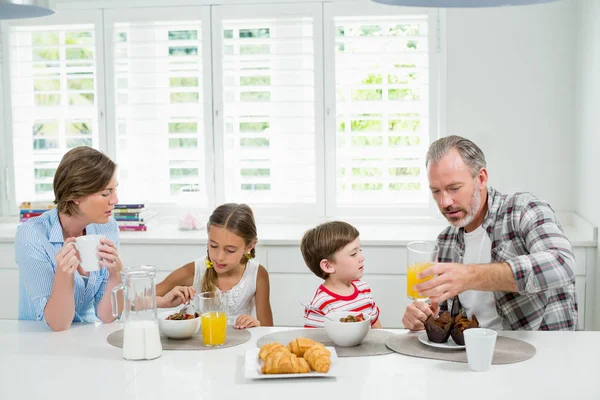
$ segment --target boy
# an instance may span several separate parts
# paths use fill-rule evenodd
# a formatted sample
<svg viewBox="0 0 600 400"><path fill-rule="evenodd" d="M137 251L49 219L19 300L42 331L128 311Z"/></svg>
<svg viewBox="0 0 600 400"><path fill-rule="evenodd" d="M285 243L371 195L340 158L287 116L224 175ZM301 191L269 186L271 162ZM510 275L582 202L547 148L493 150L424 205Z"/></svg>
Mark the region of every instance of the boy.
<svg viewBox="0 0 600 400"><path fill-rule="evenodd" d="M379 317L380 311L372 298L370 288L366 282L359 281L363 277L364 259L361 252L359 234L358 230L348 223L336 221L321 224L305 233L301 242L301 251L306 264L313 273L324 280L315 292L310 303L310 309L305 309L305 328L317 328L325 326L323 314L336 311L345 311L360 312L371 318L371 325L374 329L382 327Z"/></svg>

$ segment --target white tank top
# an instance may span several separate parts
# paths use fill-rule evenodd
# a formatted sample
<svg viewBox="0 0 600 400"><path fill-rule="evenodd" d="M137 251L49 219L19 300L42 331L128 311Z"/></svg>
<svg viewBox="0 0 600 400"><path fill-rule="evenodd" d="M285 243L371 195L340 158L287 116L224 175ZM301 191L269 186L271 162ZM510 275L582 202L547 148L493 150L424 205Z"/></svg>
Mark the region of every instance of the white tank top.
<svg viewBox="0 0 600 400"><path fill-rule="evenodd" d="M469 318L472 318L472 314L476 315L481 327L497 330L502 330L502 321L497 313L494 292L486 291L469 290L459 294L460 303L465 310ZM487 232L480 226L472 232L464 233L465 251L463 259L463 264L487 264L491 263L491 241Z"/></svg>
<svg viewBox="0 0 600 400"><path fill-rule="evenodd" d="M228 303L229 307L228 314L228 324L232 326L240 315L251 315L255 316L254 307L255 309L255 299L257 275L260 263L255 259L251 259L247 262L245 270L239 282L227 292L221 292L228 296ZM206 269L206 256L195 260L195 269L193 285L197 293L201 293L201 285L203 276ZM217 288L220 293L221 291Z"/></svg>

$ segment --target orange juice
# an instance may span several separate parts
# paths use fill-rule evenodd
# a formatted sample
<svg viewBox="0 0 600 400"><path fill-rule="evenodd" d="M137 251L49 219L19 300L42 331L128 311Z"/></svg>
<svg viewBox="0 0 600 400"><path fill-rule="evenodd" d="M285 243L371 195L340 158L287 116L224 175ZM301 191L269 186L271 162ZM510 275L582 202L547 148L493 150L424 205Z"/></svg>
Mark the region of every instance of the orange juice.
<svg viewBox="0 0 600 400"><path fill-rule="evenodd" d="M205 346L216 346L224 344L226 339L226 333L227 315L223 312L209 312L201 314L201 322L203 341Z"/></svg>
<svg viewBox="0 0 600 400"><path fill-rule="evenodd" d="M407 269L407 294L409 298L414 299L425 299L428 297L421 297L416 290L412 289L414 285L424 282L432 278L434 276L430 276L426 278L421 280L417 279L417 274L435 264L431 262L421 262L409 266Z"/></svg>

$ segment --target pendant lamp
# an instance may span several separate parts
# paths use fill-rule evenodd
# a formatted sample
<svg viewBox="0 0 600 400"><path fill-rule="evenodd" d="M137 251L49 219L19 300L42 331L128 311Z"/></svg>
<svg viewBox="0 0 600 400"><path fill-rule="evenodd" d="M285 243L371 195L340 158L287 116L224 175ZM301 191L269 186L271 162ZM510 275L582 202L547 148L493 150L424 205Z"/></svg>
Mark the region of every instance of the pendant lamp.
<svg viewBox="0 0 600 400"><path fill-rule="evenodd" d="M373 2L383 4L399 6L422 7L447 8L474 8L491 7L512 6L529 5L553 2L558 0L372 0Z"/></svg>
<svg viewBox="0 0 600 400"><path fill-rule="evenodd" d="M47 16L52 14L55 12L49 6L49 0L0 0L0 20L9 19L16 19L33 18Z"/></svg>

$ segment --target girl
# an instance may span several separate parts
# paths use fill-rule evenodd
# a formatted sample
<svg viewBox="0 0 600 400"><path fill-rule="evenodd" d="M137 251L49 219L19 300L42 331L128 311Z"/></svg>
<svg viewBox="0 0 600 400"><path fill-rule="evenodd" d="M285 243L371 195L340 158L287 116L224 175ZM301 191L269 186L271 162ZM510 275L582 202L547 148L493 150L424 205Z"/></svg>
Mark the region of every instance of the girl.
<svg viewBox="0 0 600 400"><path fill-rule="evenodd" d="M208 241L207 256L195 260L175 270L157 285L157 295L162 296L177 286L193 286L197 292L218 291L228 295L229 311L228 323L233 324L235 328L242 329L259 326L273 326L273 320L269 297L270 290L267 270L255 260L255 247L257 240L256 226L251 208L244 204L227 203L217 207L210 217L207 225ZM252 312L256 305L256 317L252 316Z"/></svg>

